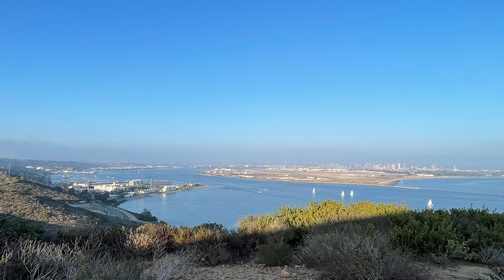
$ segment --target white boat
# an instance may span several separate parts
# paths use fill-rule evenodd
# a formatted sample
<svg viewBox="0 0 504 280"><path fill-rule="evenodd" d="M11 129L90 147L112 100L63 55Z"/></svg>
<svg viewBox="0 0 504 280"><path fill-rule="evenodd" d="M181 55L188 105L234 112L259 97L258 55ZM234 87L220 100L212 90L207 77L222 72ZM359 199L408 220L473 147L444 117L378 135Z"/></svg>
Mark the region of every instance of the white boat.
<svg viewBox="0 0 504 280"><path fill-rule="evenodd" d="M350 193L350 196L353 197L354 195L353 189Z"/></svg>
<svg viewBox="0 0 504 280"><path fill-rule="evenodd" d="M316 193L316 189L314 187L312 190L313 195L314 194Z"/></svg>
<svg viewBox="0 0 504 280"><path fill-rule="evenodd" d="M427 204L427 208L429 209L432 209L433 208L433 204L431 199L430 198Z"/></svg>
<svg viewBox="0 0 504 280"><path fill-rule="evenodd" d="M344 191L342 191L341 196L342 197L346 196L345 195Z"/></svg>

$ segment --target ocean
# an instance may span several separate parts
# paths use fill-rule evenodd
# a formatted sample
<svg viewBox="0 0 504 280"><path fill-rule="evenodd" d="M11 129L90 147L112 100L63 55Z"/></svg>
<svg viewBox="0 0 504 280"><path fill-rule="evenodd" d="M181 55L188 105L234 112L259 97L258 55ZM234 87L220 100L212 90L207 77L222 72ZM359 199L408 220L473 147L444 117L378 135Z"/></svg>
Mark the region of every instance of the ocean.
<svg viewBox="0 0 504 280"><path fill-rule="evenodd" d="M95 175L75 173L68 181L86 181L91 179L100 182L126 181L136 179L171 180L173 184L190 183L202 183L210 187L169 194L161 194L128 201L121 204L121 208L138 213L147 208L160 220L176 226L194 226L202 223L211 222L222 224L227 228L233 228L240 218L250 215L264 214L277 211L281 206L304 206L312 202L321 202L328 199L339 200L348 203L364 200L379 203L399 203L404 202L409 209L425 209L428 201L432 200L435 209L468 208L484 208L502 213L504 209L504 178L457 178L408 180L400 182L396 187L385 187L350 185L263 181L244 179L206 176L198 174L199 169L185 168L181 169L163 169L121 170L100 172ZM53 175L51 179L55 182L63 181L60 175ZM355 197L349 197L352 190ZM340 196L343 191L346 197ZM316 193L312 192L315 187Z"/></svg>

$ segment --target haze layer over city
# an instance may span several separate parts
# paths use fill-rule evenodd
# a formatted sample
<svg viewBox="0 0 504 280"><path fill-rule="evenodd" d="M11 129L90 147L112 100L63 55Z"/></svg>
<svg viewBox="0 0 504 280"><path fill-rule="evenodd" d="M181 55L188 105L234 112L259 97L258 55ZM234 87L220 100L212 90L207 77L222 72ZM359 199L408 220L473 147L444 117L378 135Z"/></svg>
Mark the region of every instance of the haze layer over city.
<svg viewBox="0 0 504 280"><path fill-rule="evenodd" d="M500 1L315 1L107 1L103 3L84 1L8 1L0 4L0 119L0 157L23 159L68 160L88 162L180 163L239 162L310 164L337 163L380 163L484 169L504 169L504 55L504 3Z"/></svg>

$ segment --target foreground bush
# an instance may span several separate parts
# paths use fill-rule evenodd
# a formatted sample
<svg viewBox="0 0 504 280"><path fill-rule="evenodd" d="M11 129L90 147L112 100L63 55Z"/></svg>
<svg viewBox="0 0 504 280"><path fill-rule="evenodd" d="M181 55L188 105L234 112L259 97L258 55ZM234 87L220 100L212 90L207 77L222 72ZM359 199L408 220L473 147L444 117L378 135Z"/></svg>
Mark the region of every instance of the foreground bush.
<svg viewBox="0 0 504 280"><path fill-rule="evenodd" d="M420 255L429 255L436 258L447 259L451 258L475 261L480 260L481 249L490 247L496 249L504 249L504 214L495 213L491 213L486 209L451 209L450 211L446 210L438 210L410 211L401 215L391 216L395 227L392 238L395 244L404 249Z"/></svg>
<svg viewBox="0 0 504 280"><path fill-rule="evenodd" d="M42 236L43 230L40 226L31 226L22 221L13 221L6 219L0 219L0 237L8 239L16 239L20 238L34 240L40 240Z"/></svg>
<svg viewBox="0 0 504 280"><path fill-rule="evenodd" d="M343 226L335 226L327 228L323 231L315 231L306 236L303 243L298 249L295 258L297 262L305 264L309 267L317 269L325 273L328 278L333 279L428 279L422 272L411 265L409 256L394 248L390 244L388 236L377 231L368 232L371 227L366 228L355 224L347 224Z"/></svg>
<svg viewBox="0 0 504 280"><path fill-rule="evenodd" d="M145 262L118 260L108 254L99 253L92 247L86 248L75 245L47 243L39 241L27 240L16 241L8 242L4 248L0 260L0 273L1 279L73 279L77 280L92 279L126 279L139 279L141 273L146 267Z"/></svg>
<svg viewBox="0 0 504 280"><path fill-rule="evenodd" d="M256 262L261 264L265 264L267 266L278 266L289 265L292 261L292 257L294 250L291 246L281 241L279 242L271 242L264 244L258 246L258 250L255 255L256 257Z"/></svg>

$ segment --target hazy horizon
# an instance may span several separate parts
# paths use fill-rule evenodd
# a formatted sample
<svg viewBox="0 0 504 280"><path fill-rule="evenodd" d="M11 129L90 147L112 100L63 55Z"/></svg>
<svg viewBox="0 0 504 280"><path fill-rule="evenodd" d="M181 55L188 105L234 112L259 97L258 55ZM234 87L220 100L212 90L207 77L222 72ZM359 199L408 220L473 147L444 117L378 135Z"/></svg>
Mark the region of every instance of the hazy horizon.
<svg viewBox="0 0 504 280"><path fill-rule="evenodd" d="M210 149L178 151L178 154L170 151L156 149L148 151L130 151L113 148L79 148L59 146L45 143L25 143L0 141L3 147L11 147L14 155L19 156L2 156L7 158L18 159L51 160L64 161L76 161L92 163L115 163L164 164L182 164L226 163L289 164L359 164L370 163L374 164L383 163L400 163L409 166L430 166L434 164L439 167L450 168L454 166L464 169L504 169L500 162L493 163L486 155L473 154L470 159L470 164L457 164L461 159L451 155L446 155L439 161L433 161L431 156L418 154L414 155L415 161L403 154L399 156L392 153L383 154L349 151L339 151L335 150L326 156L320 156L321 150L312 149L309 154L303 154L303 158L286 149L279 151L270 151L271 157L254 156L252 151L248 151L246 158L241 154L234 156L233 150L226 149L220 152L215 149Z"/></svg>
<svg viewBox="0 0 504 280"><path fill-rule="evenodd" d="M95 162L171 163L176 162L401 163L409 164L504 169L504 37L504 3L500 1L431 1L417 2L392 1L314 2L261 1L247 2L225 1L213 2L197 1L140 3L135 1L79 2L57 1L29 3L11 1L0 4L0 114L0 157Z"/></svg>

